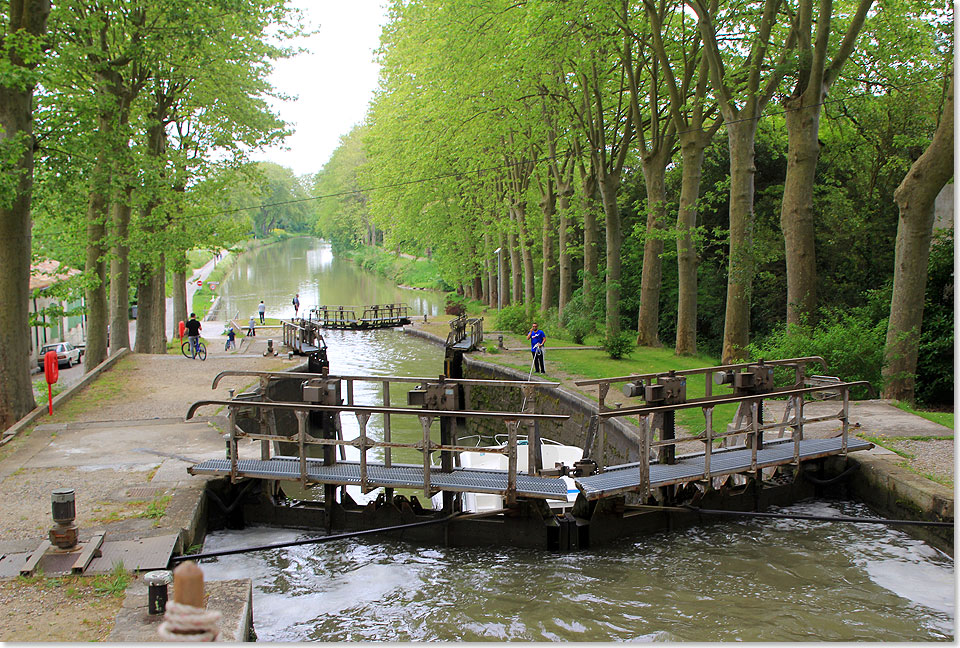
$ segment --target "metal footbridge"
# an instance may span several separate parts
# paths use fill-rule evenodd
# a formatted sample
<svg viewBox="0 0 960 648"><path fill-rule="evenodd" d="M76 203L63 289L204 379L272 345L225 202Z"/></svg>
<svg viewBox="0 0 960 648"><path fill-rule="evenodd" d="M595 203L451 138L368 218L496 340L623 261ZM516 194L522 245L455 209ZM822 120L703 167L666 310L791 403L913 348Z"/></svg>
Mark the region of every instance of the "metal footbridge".
<svg viewBox="0 0 960 648"><path fill-rule="evenodd" d="M598 387L597 411L582 434L583 459L574 466L542 466L539 424L566 421L568 415L464 410L464 387L500 387L550 390L559 383L407 377L357 376L282 372L224 372L214 379L214 389L224 375L259 376L261 390L226 400L202 400L189 407L188 419L204 406L227 407L229 414L227 458L202 462L190 468L192 474L227 476L234 482L243 479L284 480L326 485L329 502L336 486L359 486L365 493L383 487L390 498L393 489L421 489L427 498L439 492L500 494L509 508L520 498L566 500L567 492L562 476L572 477L585 501L637 493L642 501L669 487L736 474L759 477L762 470L790 465L799 468L802 462L872 448L872 444L849 435L849 391L867 384L805 374L805 364L823 361L815 357L577 382ZM616 465L605 461L611 418L632 417L639 422L639 434L630 439L640 460ZM506 426L507 443L499 447L459 445L458 430L470 419L492 419ZM677 438L674 421L676 409L699 408L704 414L704 429L694 437ZM471 451L505 455L506 471L460 467L458 457ZM417 417L422 431L416 442L400 443L391 438L391 418ZM643 406L610 408L604 402L611 383L625 383L624 394L645 400ZM381 383L382 405L362 405L354 401L354 384L360 382ZM838 413L808 418L803 413L804 398L838 399ZM835 438L804 438L805 425L834 420L840 424ZM788 404L781 421L763 421L763 398L787 398ZM731 403L739 405L735 420L723 430L714 430L713 408ZM398 382L416 384L408 393L408 407L390 406L390 384ZM686 399L686 377L699 374L706 377L705 397ZM260 459L239 458L238 443L244 438L260 442ZM412 449L424 458L417 464L393 463L391 452L400 448ZM351 439L344 438L340 416L354 416L359 434ZM796 372L792 385L774 388L774 369ZM371 416L382 416L382 427L373 438L367 431ZM733 393L713 395L711 384L730 385ZM678 454L679 445L700 444L701 451ZM518 457L525 452L528 458L526 474L518 469ZM310 446L322 448L323 458L308 456ZM277 399L281 392L270 386L283 383L287 400ZM359 460L346 458L346 448L352 448ZM370 449L376 449L378 461L368 459ZM529 443L517 431L525 425ZM293 392L303 400L288 400Z"/></svg>
<svg viewBox="0 0 960 648"><path fill-rule="evenodd" d="M431 467L425 481L423 466L411 464L394 464L390 468L378 463L369 463L366 467L366 485L368 489L380 487L402 489L422 488L426 480L433 489L445 491L496 494L503 495L510 487L510 475L508 471L455 467L452 472L445 473L438 467ZM301 479L301 466L299 457L278 456L267 460L238 460L236 469L238 476L249 478L296 481ZM342 461L326 467L321 459L307 458L305 471L307 482L349 486L363 486L360 461ZM520 473L516 475L514 491L517 497L560 500L567 500L567 487L563 480ZM231 475L231 462L227 460L208 460L190 468L192 474L222 476Z"/></svg>

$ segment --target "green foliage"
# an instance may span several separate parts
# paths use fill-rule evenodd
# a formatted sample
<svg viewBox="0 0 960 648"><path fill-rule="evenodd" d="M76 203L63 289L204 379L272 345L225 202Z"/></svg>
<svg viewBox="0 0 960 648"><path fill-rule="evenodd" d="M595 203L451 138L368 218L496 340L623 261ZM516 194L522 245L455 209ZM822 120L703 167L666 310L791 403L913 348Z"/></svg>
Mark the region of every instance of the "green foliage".
<svg viewBox="0 0 960 648"><path fill-rule="evenodd" d="M902 410L916 415L954 430L954 423L955 417L954 412L940 411L931 411L916 409L908 403L901 401L893 401L892 404Z"/></svg>
<svg viewBox="0 0 960 648"><path fill-rule="evenodd" d="M586 336L594 332L596 327L596 319L592 314L592 310L588 306L583 296L582 290L577 290L565 308L560 323L576 344L583 344Z"/></svg>
<svg viewBox="0 0 960 648"><path fill-rule="evenodd" d="M783 324L768 336L749 345L748 352L751 359L776 359L811 356L822 356L828 364L828 374L837 376L846 381L866 380L878 391L881 384L881 372L886 331L886 320L876 321L870 318L868 309L862 308L847 312L836 310L822 311L820 321L815 327L798 326L788 331ZM854 397L862 398L868 394L868 389L856 388L851 391Z"/></svg>
<svg viewBox="0 0 960 648"><path fill-rule="evenodd" d="M954 367L953 363L954 341L954 251L952 230L942 230L937 233L932 243L928 268L928 278L917 364L915 396L918 402L930 405L947 406L952 405L954 396Z"/></svg>
<svg viewBox="0 0 960 648"><path fill-rule="evenodd" d="M635 333L622 331L614 335L608 335L601 344L611 359L619 360L630 355L636 348L636 337Z"/></svg>
<svg viewBox="0 0 960 648"><path fill-rule="evenodd" d="M354 250L346 251L343 255L355 261L361 268L392 280L400 285L414 288L438 290L449 290L450 288L441 278L436 264L428 259L411 259L398 256L376 247L363 246Z"/></svg>
<svg viewBox="0 0 960 648"><path fill-rule="evenodd" d="M445 314L457 316L463 315L467 313L466 299L465 297L454 292L450 292L445 295Z"/></svg>
<svg viewBox="0 0 960 648"><path fill-rule="evenodd" d="M515 305L505 306L495 315L495 329L501 331L508 331L520 335L524 335L530 330L531 318L528 307L522 304L513 304Z"/></svg>

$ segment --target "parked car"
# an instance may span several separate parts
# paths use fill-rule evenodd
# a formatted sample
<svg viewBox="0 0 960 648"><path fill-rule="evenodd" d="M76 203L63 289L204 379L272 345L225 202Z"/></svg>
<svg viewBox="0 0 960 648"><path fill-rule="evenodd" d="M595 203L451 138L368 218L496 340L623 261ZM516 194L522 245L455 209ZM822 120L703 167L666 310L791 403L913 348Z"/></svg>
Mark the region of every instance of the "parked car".
<svg viewBox="0 0 960 648"><path fill-rule="evenodd" d="M58 342L44 345L40 350L39 354L38 365L42 372L44 365L44 357L47 352L52 350L57 352L58 364L60 366L70 367L74 364L79 364L81 355L80 349L75 347L70 342Z"/></svg>

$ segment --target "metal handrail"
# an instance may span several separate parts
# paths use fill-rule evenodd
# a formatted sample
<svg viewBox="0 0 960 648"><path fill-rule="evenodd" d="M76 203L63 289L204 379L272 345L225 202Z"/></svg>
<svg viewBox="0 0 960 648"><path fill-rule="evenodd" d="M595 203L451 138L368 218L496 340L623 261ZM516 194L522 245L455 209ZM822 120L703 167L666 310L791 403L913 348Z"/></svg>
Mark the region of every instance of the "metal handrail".
<svg viewBox="0 0 960 648"><path fill-rule="evenodd" d="M245 433L237 424L239 408L277 409L293 411L298 421L297 443L299 447L300 480L305 487L308 482L306 445L353 446L360 450L360 485L364 492L371 490L367 469L367 451L372 448L407 448L416 450L423 453L423 489L426 497L432 496L430 481L430 453L435 451L448 452L485 452L491 449L468 446L435 444L430 437L430 428L434 419L442 417L475 417L501 419L506 425L509 437L507 447L496 452L508 457L507 488L501 493L510 505L516 501L517 467L517 425L511 425L519 421L560 421L570 419L567 415L477 411L431 410L426 409L353 405L324 405L296 402L280 402L221 400L204 400L193 403L189 408L185 419L190 420L199 408L208 405L229 406L230 473L232 482L238 477L238 462L237 441L244 437L263 441L293 441L290 435L255 433ZM375 413L417 416L421 423L424 438L416 443L404 443L370 440L365 432L370 416ZM357 417L360 434L356 439L318 439L307 435L307 414L312 411L336 413L351 412Z"/></svg>
<svg viewBox="0 0 960 648"><path fill-rule="evenodd" d="M306 380L323 378L365 382L399 382L420 384L441 382L457 385L519 387L531 385L528 381L515 381L476 379L443 378L435 377L410 377L359 375L339 375L298 372L241 370L223 370L213 380L212 389L216 389L221 379L230 376L253 376L269 378L297 378ZM560 382L536 382L536 387L558 387Z"/></svg>
<svg viewBox="0 0 960 648"><path fill-rule="evenodd" d="M820 363L825 371L827 367L826 361L820 356L810 356L810 357L776 360L760 360L752 362L722 365L710 367L641 374L634 374L616 377L575 381L574 384L578 386L585 386L623 382L632 382L654 378L679 376L696 375L707 373L715 373L753 366L760 364L771 366L779 366L801 364Z"/></svg>
<svg viewBox="0 0 960 648"><path fill-rule="evenodd" d="M870 386L868 381L854 381L831 384L830 389L839 391L842 396L842 407L837 414L820 416L807 419L803 415L803 395L823 390L823 385L777 390L761 394L735 395L690 400L679 404L648 406L602 411L595 416L601 427L607 419L626 416L638 416L640 420L640 461L636 463L641 475L640 491L644 498L649 495L650 449L673 446L683 442L702 441L705 445L702 479L711 479L710 466L713 442L717 439L743 434L747 435L751 452L751 472L757 472L757 452L762 446L762 432L771 429L791 428L791 434L794 447L794 462L800 464L800 442L803 437L803 424L832 420L840 420L842 425L841 438L841 453L847 453L849 425L849 395L851 387ZM650 416L695 407L702 408L705 419L705 428L701 436L654 440ZM713 430L713 409L717 406L735 402L749 405L751 412L749 425L718 433ZM794 400L795 413L792 420L769 423L759 423L759 412L763 399L773 396L786 396Z"/></svg>

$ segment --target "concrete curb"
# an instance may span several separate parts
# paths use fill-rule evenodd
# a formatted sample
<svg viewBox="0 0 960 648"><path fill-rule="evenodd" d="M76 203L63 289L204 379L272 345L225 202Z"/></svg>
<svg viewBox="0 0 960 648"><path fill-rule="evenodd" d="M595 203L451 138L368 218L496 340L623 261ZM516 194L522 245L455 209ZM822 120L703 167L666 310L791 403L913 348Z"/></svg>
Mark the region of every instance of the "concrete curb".
<svg viewBox="0 0 960 648"><path fill-rule="evenodd" d="M129 349L124 347L118 350L97 366L76 383L52 399L55 409L70 399L80 390L92 382L104 371L110 368L121 358L130 353ZM33 410L8 429L4 431L0 440L0 446L10 441L36 420L47 413L47 408L44 404Z"/></svg>
<svg viewBox="0 0 960 648"><path fill-rule="evenodd" d="M221 612L219 642L243 642L251 640L250 632L253 627L252 592L252 582L249 578L219 581L208 581L204 583L207 598L206 609ZM157 628L164 619L164 615L150 615L147 608L148 602L148 586L139 578L128 587L122 607L115 621L115 626L105 641L127 643L160 642ZM173 600L173 584L168 587L168 600Z"/></svg>

